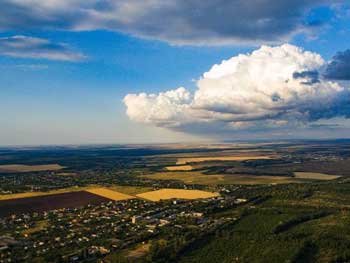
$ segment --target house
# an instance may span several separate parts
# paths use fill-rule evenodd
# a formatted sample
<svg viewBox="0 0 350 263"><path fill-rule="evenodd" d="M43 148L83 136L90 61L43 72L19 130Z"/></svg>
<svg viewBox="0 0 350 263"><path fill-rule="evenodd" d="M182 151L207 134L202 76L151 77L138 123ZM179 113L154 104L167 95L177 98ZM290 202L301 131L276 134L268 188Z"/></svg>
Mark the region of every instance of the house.
<svg viewBox="0 0 350 263"><path fill-rule="evenodd" d="M3 236L1 237L0 238L0 251L6 250L7 249L12 246L14 246L20 243L13 238L11 237L7 237Z"/></svg>

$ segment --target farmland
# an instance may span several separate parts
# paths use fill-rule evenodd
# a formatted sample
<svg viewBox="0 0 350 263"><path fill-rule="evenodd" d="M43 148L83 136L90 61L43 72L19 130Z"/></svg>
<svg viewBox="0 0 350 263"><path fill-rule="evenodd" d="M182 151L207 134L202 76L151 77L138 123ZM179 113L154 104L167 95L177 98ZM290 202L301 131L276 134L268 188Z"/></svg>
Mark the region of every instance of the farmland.
<svg viewBox="0 0 350 263"><path fill-rule="evenodd" d="M280 176L265 176L243 175L235 175L213 174L206 174L201 171L197 171L193 172L164 172L156 173L143 176L155 180L178 180L188 184L202 184L206 185L221 184L240 184L244 185L265 184L275 184L298 183L305 182L297 178Z"/></svg>
<svg viewBox="0 0 350 263"><path fill-rule="evenodd" d="M18 213L37 212L48 211L56 209L74 207L97 203L110 200L117 201L132 199L136 197L153 201L157 201L161 199L179 198L188 199L207 198L216 196L218 195L202 191L192 190L168 189L164 189L157 191L149 191L153 188L142 187L122 186L115 185L109 188L95 187L93 186L77 188L70 188L46 192L31 192L7 195L0 195L0 208L1 210L0 217L10 213L14 214ZM84 201L78 201L81 197Z"/></svg>
<svg viewBox="0 0 350 263"><path fill-rule="evenodd" d="M295 178L309 179L318 180L331 180L336 179L341 177L336 175L332 175L321 173L303 172L294 172Z"/></svg>
<svg viewBox="0 0 350 263"><path fill-rule="evenodd" d="M115 201L125 200L134 198L133 196L127 195L119 192L104 188L90 188L92 189L87 189L86 191L93 194Z"/></svg>
<svg viewBox="0 0 350 263"><path fill-rule="evenodd" d="M63 188L61 189L44 192L39 191L27 192L12 194L6 194L0 195L0 201L5 200L16 199L33 197L51 195L65 193L80 191L84 190L86 188L71 187L69 188Z"/></svg>
<svg viewBox="0 0 350 263"><path fill-rule="evenodd" d="M126 186L116 185L112 185L108 188L110 189L124 194L134 196L137 194L138 194L150 191L154 188L150 187L144 186Z"/></svg>
<svg viewBox="0 0 350 263"><path fill-rule="evenodd" d="M132 199L136 197L153 201L158 201L161 199L170 199L172 198L187 199L210 198L218 195L213 193L195 190L167 189L163 189L156 191L148 191L152 188L130 187L115 186L110 188L95 187L91 187L67 189L63 189L59 191L43 192L31 192L18 194L6 195L1 196L0 205L0 217L12 214L39 212L47 211L64 208L72 208L91 204L95 204L108 201L119 201ZM116 189L133 194L133 195L117 192Z"/></svg>
<svg viewBox="0 0 350 263"><path fill-rule="evenodd" d="M165 262L348 262L350 258L348 225L350 204L350 141L339 141L310 142L295 142L198 145L183 144L106 146L77 146L37 148L0 149L0 165L19 164L28 165L59 164L64 170L53 170L0 172L0 248L0 262L93 262Z"/></svg>
<svg viewBox="0 0 350 263"><path fill-rule="evenodd" d="M8 164L6 165L0 165L0 172L4 173L27 172L49 171L54 171L59 170L64 168L66 168L62 166L57 164L36 165L32 165L12 164Z"/></svg>
<svg viewBox="0 0 350 263"><path fill-rule="evenodd" d="M206 175L199 171L196 171L192 172L161 172L142 176L148 178L152 180L165 180L163 181L172 180L178 180L183 182L187 184L203 184L207 185L212 184L225 183L225 176L223 175Z"/></svg>
<svg viewBox="0 0 350 263"><path fill-rule="evenodd" d="M40 212L47 211L64 208L71 208L83 206L90 204L95 204L108 201L109 199L96 195L83 191L78 191L76 192L64 193L41 196L29 197L28 198L12 199L0 201L0 217L7 216L11 214Z"/></svg>
<svg viewBox="0 0 350 263"><path fill-rule="evenodd" d="M236 161L255 160L264 160L274 158L271 156L246 156L242 155L244 156L220 156L200 157L192 157L178 158L176 164L181 165L189 163L201 162L212 161Z"/></svg>
<svg viewBox="0 0 350 263"><path fill-rule="evenodd" d="M189 171L193 169L193 167L189 165L179 165L177 166L169 166L165 167L166 170L171 171Z"/></svg>
<svg viewBox="0 0 350 263"><path fill-rule="evenodd" d="M188 200L195 199L202 199L215 197L220 196L216 193L213 193L204 191L196 190L195 190L173 189L160 189L162 190L153 191L140 194L137 195L137 197L145 199L152 201L157 201L169 199L190 199Z"/></svg>

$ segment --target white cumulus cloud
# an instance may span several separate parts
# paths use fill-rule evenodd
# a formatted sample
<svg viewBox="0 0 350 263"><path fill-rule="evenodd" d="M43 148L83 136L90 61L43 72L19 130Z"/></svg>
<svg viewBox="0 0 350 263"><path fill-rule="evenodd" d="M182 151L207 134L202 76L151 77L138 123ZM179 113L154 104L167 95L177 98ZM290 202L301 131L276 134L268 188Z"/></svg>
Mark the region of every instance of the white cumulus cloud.
<svg viewBox="0 0 350 263"><path fill-rule="evenodd" d="M350 117L349 102L349 90L338 83L322 78L322 72L327 64L320 55L289 44L285 44L277 47L264 46L249 54L241 54L224 61L220 64L215 65L198 80L196 91L192 94L183 87L173 90L157 94L130 94L125 97L124 101L127 107L127 113L131 120L184 131L198 130L211 133L218 130L253 129L300 125L305 126L309 125L316 121L340 116L345 117Z"/></svg>
<svg viewBox="0 0 350 263"><path fill-rule="evenodd" d="M186 113L189 109L191 101L191 95L185 88L181 87L180 88L162 93L156 94L149 94L144 93L138 94L130 94L125 97L124 101L127 106L127 113L130 118L131 119L138 122L151 123L161 126L176 126L181 124L186 118Z"/></svg>

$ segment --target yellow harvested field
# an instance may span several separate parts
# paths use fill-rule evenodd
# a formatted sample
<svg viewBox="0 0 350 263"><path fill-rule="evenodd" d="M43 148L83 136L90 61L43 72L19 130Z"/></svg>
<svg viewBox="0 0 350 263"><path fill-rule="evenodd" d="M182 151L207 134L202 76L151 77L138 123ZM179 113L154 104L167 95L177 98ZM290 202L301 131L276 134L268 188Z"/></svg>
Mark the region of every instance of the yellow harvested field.
<svg viewBox="0 0 350 263"><path fill-rule="evenodd" d="M140 186L126 186L112 185L114 186L110 186L109 189L115 191L125 194L129 195L134 196L137 194L143 193L146 192L153 190L153 188L152 187Z"/></svg>
<svg viewBox="0 0 350 263"><path fill-rule="evenodd" d="M87 189L84 191L91 193L107 198L116 201L125 200L129 199L133 199L134 197L129 195L118 192L105 188L93 188L91 189Z"/></svg>
<svg viewBox="0 0 350 263"><path fill-rule="evenodd" d="M133 198L133 195L145 192L150 191L153 189L150 187L124 186L122 186L114 185L109 188L111 189L101 188L97 185L88 185L90 186L82 187L72 187L60 189L44 192L28 192L12 194L0 194L0 200L7 200L21 198L25 198L38 196L42 196L56 194L72 192L81 191L96 191L96 189L105 189L110 191L111 192L119 194L119 196L123 195L124 197L128 196L129 198ZM124 200L126 198L124 198L120 200Z"/></svg>
<svg viewBox="0 0 350 263"><path fill-rule="evenodd" d="M66 188L55 190L44 192L36 191L38 192L27 192L12 194L5 194L1 195L0 193L0 200L7 200L21 198L25 198L39 196L51 195L56 194L72 192L78 191L82 191L89 188L90 187L68 187L70 188Z"/></svg>
<svg viewBox="0 0 350 263"><path fill-rule="evenodd" d="M342 176L336 175L331 175L322 173L306 172L294 172L295 178L307 179L316 180L331 180L336 179Z"/></svg>
<svg viewBox="0 0 350 263"><path fill-rule="evenodd" d="M179 166L171 166L165 167L166 170L171 171L189 171L193 169L193 167L189 165L181 165Z"/></svg>
<svg viewBox="0 0 350 263"><path fill-rule="evenodd" d="M214 161L236 161L253 160L268 159L272 159L272 156L214 156L212 157L198 157L182 158L178 158L176 164L179 165L183 165L189 163L197 162Z"/></svg>
<svg viewBox="0 0 350 263"><path fill-rule="evenodd" d="M172 189L162 189L160 190L159 190L138 194L137 197L145 199L152 201L157 201L176 198L177 199L190 199L188 200L196 199L200 199L211 198L219 196L219 194L215 193L197 190Z"/></svg>
<svg viewBox="0 0 350 263"><path fill-rule="evenodd" d="M15 164L12 164L8 165L0 165L0 172L12 173L15 172L27 172L46 171L50 171L59 170L65 168L65 167L58 164L54 164L38 165L27 165Z"/></svg>

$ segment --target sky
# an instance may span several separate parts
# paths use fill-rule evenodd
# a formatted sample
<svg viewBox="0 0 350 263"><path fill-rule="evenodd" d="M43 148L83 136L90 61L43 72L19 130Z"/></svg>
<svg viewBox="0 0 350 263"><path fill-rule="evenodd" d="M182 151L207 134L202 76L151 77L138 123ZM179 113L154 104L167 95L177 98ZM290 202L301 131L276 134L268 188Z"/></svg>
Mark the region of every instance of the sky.
<svg viewBox="0 0 350 263"><path fill-rule="evenodd" d="M221 0L177 0L127 0L3 0L0 15L0 145L85 144L108 143L150 143L265 139L312 138L350 138L349 80L350 76L350 8L347 1L307 0L300 1L246 0L225 1Z"/></svg>

